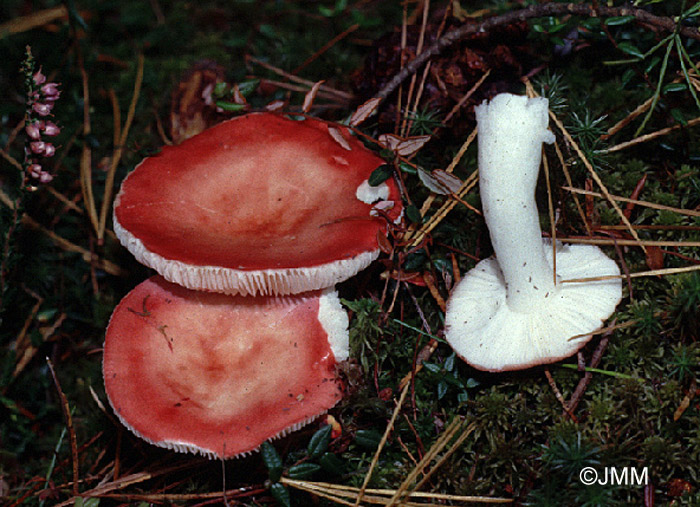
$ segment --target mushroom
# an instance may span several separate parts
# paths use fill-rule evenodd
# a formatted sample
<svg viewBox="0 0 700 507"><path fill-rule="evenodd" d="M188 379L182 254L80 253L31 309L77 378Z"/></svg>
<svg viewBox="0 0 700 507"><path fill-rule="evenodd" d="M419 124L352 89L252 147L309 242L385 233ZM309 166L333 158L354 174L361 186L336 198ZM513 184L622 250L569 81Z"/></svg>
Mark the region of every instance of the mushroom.
<svg viewBox="0 0 700 507"><path fill-rule="evenodd" d="M374 201L380 200L385 213L392 221L401 214L401 202L396 184L390 180L369 192L366 182L373 170L383 163L344 127L336 127L315 119L295 121L276 114L259 113L238 117L219 124L176 146L166 147L158 155L145 159L124 181L114 204L114 230L120 240L139 261L154 269L168 280L193 289L246 295L265 294L292 294L329 287L352 276L370 264L379 254L377 235L386 233L387 222L383 217L371 216Z"/></svg>
<svg viewBox="0 0 700 507"><path fill-rule="evenodd" d="M348 318L333 290L286 297L259 296L248 297L193 291L168 282L157 275L136 286L116 307L106 331L103 365L106 393L115 413L124 425L137 435L155 445L180 451L198 453L211 457L227 458L248 454L266 441L298 429L335 405L341 397L343 385L336 379L335 365L348 357Z"/></svg>
<svg viewBox="0 0 700 507"><path fill-rule="evenodd" d="M548 104L547 99L501 94L475 108L478 126L480 191L484 213L495 255L478 263L453 290L447 304L446 321L446 340L465 361L476 368L489 371L515 370L557 361L573 354L589 341L592 335L612 313L621 299L621 279L611 279L581 283L561 283L567 279L604 277L620 274L617 265L595 246L556 244L556 283L553 271L552 246L550 241L542 238L534 195L541 158L542 142L554 142L554 135L547 130Z"/></svg>

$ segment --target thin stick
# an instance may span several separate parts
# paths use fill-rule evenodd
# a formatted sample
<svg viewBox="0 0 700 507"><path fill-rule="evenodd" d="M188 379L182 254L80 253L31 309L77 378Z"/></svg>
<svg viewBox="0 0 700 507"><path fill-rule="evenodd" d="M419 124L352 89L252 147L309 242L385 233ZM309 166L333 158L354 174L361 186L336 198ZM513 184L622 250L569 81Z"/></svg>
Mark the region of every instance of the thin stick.
<svg viewBox="0 0 700 507"><path fill-rule="evenodd" d="M552 240L553 281L555 287L557 284L557 276L556 253L556 224L553 203L550 180L550 176L548 160L543 148L543 157L542 157L546 182L548 201L548 207L550 226L550 232Z"/></svg>
<svg viewBox="0 0 700 507"><path fill-rule="evenodd" d="M402 391L391 418L387 426L370 465L358 494L357 498L354 504L355 507L359 506L364 494L372 474L378 462L382 450L393 428L396 419L408 392L409 383L408 382Z"/></svg>
<svg viewBox="0 0 700 507"><path fill-rule="evenodd" d="M571 187L573 187L572 179L567 165L560 147L557 143L554 143L554 148L561 165L564 174L568 184ZM577 195L573 193L574 202L580 217L583 223L587 233L590 237L592 235L592 231L589 224Z"/></svg>
<svg viewBox="0 0 700 507"><path fill-rule="evenodd" d="M466 93L455 105L444 119L443 122L446 123L462 108L467 101L483 83L487 79L491 72L491 69L488 69L481 77Z"/></svg>
<svg viewBox="0 0 700 507"><path fill-rule="evenodd" d="M115 173L121 158L130 128L133 120L143 78L144 64L144 55L139 53L137 66L137 70L132 97L124 127L121 131L118 143L115 148L112 158L110 167L106 178L101 211L99 221L99 227L97 233L98 244L103 242L106 225L106 218L111 205ZM115 127L115 138L118 131ZM119 120L118 114L115 121Z"/></svg>
<svg viewBox="0 0 700 507"><path fill-rule="evenodd" d="M640 105L626 117L621 120L609 129L607 133L600 137L604 140L612 136L624 128L628 124L633 120L648 110L651 105L653 101L653 97L651 97Z"/></svg>
<svg viewBox="0 0 700 507"><path fill-rule="evenodd" d="M80 181L86 209L90 221L96 234L99 228L99 221L95 204L92 186L92 169L91 150L87 138L91 132L90 115L90 105L89 94L88 75L81 61L80 70L82 78L84 107L83 108L83 133L86 139L83 144L80 165Z"/></svg>
<svg viewBox="0 0 700 507"><path fill-rule="evenodd" d="M300 65L291 72L291 74L297 74L307 66L330 49L336 44L343 39L353 32L357 30L360 26L359 24L353 24L345 30L339 34L334 37L312 55L308 58Z"/></svg>
<svg viewBox="0 0 700 507"><path fill-rule="evenodd" d="M553 377L548 367L547 366L544 370L545 375L550 386L556 398L562 406L567 415L576 423L578 423L578 421L574 414L570 411L566 402L563 396L559 390Z"/></svg>
<svg viewBox="0 0 700 507"><path fill-rule="evenodd" d="M631 246L643 246L680 247L700 247L700 241L680 241L646 240L639 241L635 240L621 239L587 238L565 237L567 238L560 238L561 241L576 244L610 245Z"/></svg>
<svg viewBox="0 0 700 507"><path fill-rule="evenodd" d="M700 211L672 207L655 203L608 194L609 197L617 201L625 202L650 208L655 209L669 211L679 214L689 216L700 217ZM564 186L562 188L576 194L589 195L596 197L604 197L600 193L572 187Z"/></svg>
<svg viewBox="0 0 700 507"><path fill-rule="evenodd" d="M316 83L296 76L256 58L251 55L246 56L246 60L256 64L281 76L294 82L306 85L309 89ZM319 88L320 91L328 92L341 98L347 100L353 99L353 94L338 90L327 85L321 85Z"/></svg>
<svg viewBox="0 0 700 507"><path fill-rule="evenodd" d="M52 22L58 19L65 18L68 14L68 10L64 4L62 6L41 10L28 15L16 18L0 25L0 39L10 34L25 32Z"/></svg>
<svg viewBox="0 0 700 507"><path fill-rule="evenodd" d="M566 413L571 414L577 407L585 391L593 376L592 372L586 371L574 390L568 403L566 404L565 409ZM609 341L609 338L612 333L612 329L605 332L602 337L592 356L589 367L595 368L599 365Z"/></svg>
<svg viewBox="0 0 700 507"><path fill-rule="evenodd" d="M78 483L79 485L79 466L77 446L77 440L73 424L71 412L67 399L62 389L59 381L57 377L52 363L47 356L46 361L55 385L58 392L67 427L68 428L72 459L73 487L73 496L76 497L79 495Z"/></svg>
<svg viewBox="0 0 700 507"><path fill-rule="evenodd" d="M562 280L562 283L581 283L602 281L627 278L638 278L650 276L657 276L670 275L700 270L700 265L696 265L692 266L675 268L667 268L627 274L602 276L596 277Z"/></svg>

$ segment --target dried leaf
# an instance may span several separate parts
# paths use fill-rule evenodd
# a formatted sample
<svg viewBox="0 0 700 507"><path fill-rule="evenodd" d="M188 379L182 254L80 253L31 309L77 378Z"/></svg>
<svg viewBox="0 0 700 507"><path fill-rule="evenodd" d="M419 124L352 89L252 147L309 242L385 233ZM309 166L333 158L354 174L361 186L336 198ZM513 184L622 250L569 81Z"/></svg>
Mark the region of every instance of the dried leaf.
<svg viewBox="0 0 700 507"><path fill-rule="evenodd" d="M239 88L238 84L235 84L233 90L233 99L236 104L246 105L247 103L245 97L241 92Z"/></svg>
<svg viewBox="0 0 700 507"><path fill-rule="evenodd" d="M376 236L377 242L380 249L384 254L389 254L393 251L393 247L386 236L384 232L378 229Z"/></svg>
<svg viewBox="0 0 700 507"><path fill-rule="evenodd" d="M664 266L664 256L663 252L661 248L657 246L647 246L646 261L648 267L652 270L662 269Z"/></svg>
<svg viewBox="0 0 700 507"><path fill-rule="evenodd" d="M325 81L323 80L316 82L306 94L303 102L302 109L303 113L308 113L312 106L319 89L323 82Z"/></svg>
<svg viewBox="0 0 700 507"><path fill-rule="evenodd" d="M272 102L271 102L264 107L268 111L277 111L285 107L286 103L285 101L280 100L276 100Z"/></svg>
<svg viewBox="0 0 700 507"><path fill-rule="evenodd" d="M172 93L170 115L170 136L174 143L178 144L226 118L222 111L217 111L217 107L212 94L218 83L225 82L225 73L223 67L208 61L196 62L185 74Z"/></svg>
<svg viewBox="0 0 700 507"><path fill-rule="evenodd" d="M356 111L352 115L349 122L349 125L354 127L360 124L365 121L368 117L375 113L377 108L381 102L382 99L378 97L375 97L368 100L358 107Z"/></svg>
<svg viewBox="0 0 700 507"><path fill-rule="evenodd" d="M391 134L384 134L378 137L378 141L382 146L392 151L399 156L407 157L412 155L422 148L422 146L430 140L430 135L415 136L404 138Z"/></svg>
<svg viewBox="0 0 700 507"><path fill-rule="evenodd" d="M335 127L329 126L328 131L332 138L346 150L351 151L351 148L346 138L341 130Z"/></svg>
<svg viewBox="0 0 700 507"><path fill-rule="evenodd" d="M437 194L442 195L447 195L454 194L458 192L462 184L460 179L440 169L436 170L430 173L420 168L418 170L418 175L420 180L428 189Z"/></svg>
<svg viewBox="0 0 700 507"><path fill-rule="evenodd" d="M379 136L378 141L381 146L395 152L397 147L402 140L402 138L393 134L383 134Z"/></svg>
<svg viewBox="0 0 700 507"><path fill-rule="evenodd" d="M451 193L458 193L462 185L462 181L457 177L452 174L445 171L441 169L437 169L432 171L432 176L442 185L446 188L450 190Z"/></svg>

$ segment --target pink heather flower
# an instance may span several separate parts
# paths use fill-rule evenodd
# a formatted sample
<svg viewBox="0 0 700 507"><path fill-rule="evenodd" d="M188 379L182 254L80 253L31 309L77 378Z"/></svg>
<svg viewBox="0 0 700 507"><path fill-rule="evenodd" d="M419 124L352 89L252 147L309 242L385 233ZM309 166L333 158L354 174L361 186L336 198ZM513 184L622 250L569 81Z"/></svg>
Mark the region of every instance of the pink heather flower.
<svg viewBox="0 0 700 507"><path fill-rule="evenodd" d="M46 157L52 157L55 153L55 146L51 143L46 143L44 149L43 155Z"/></svg>
<svg viewBox="0 0 700 507"><path fill-rule="evenodd" d="M35 178L38 178L43 171L41 165L34 163L36 164L31 164L27 169L30 175Z"/></svg>
<svg viewBox="0 0 700 507"><path fill-rule="evenodd" d="M53 180L53 176L49 173L44 171L43 170L39 176L39 181L42 183L48 183Z"/></svg>
<svg viewBox="0 0 700 507"><path fill-rule="evenodd" d="M41 88L41 92L44 96L44 100L50 101L54 101L58 99L60 92L57 87L58 87L57 83L51 82L50 83L44 84Z"/></svg>
<svg viewBox="0 0 700 507"><path fill-rule="evenodd" d="M40 70L33 75L33 80L36 85L41 85L46 82L46 77Z"/></svg>
<svg viewBox="0 0 700 507"><path fill-rule="evenodd" d="M59 134L60 132L60 128L54 123L50 121L46 121L42 129L43 134L47 136L55 136Z"/></svg>
<svg viewBox="0 0 700 507"><path fill-rule="evenodd" d="M35 123L30 123L25 127L25 131L30 138L35 140L39 140L41 136L40 129L40 125L39 127L38 123L34 122Z"/></svg>
<svg viewBox="0 0 700 507"><path fill-rule="evenodd" d="M44 152L46 147L46 143L42 141L34 141L30 143L31 151L36 154L40 154Z"/></svg>
<svg viewBox="0 0 700 507"><path fill-rule="evenodd" d="M41 116L45 116L49 115L52 109L53 105L52 103L41 103L37 102L32 105L32 110L36 113Z"/></svg>

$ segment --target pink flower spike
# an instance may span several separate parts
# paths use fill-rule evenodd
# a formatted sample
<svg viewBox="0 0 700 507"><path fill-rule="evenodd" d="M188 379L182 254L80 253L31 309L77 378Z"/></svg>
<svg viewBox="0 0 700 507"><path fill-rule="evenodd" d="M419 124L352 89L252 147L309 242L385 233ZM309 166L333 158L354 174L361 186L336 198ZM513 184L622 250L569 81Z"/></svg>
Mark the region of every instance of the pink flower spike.
<svg viewBox="0 0 700 507"><path fill-rule="evenodd" d="M42 130L44 135L49 136L55 136L59 134L61 130L60 129L56 124L50 121L46 121L44 126Z"/></svg>
<svg viewBox="0 0 700 507"><path fill-rule="evenodd" d="M52 109L53 105L52 103L34 103L32 106L32 110L36 113L41 116L45 116L49 115Z"/></svg>
<svg viewBox="0 0 700 507"><path fill-rule="evenodd" d="M39 177L39 181L42 183L48 183L53 180L53 175L47 172L42 171Z"/></svg>
<svg viewBox="0 0 700 507"><path fill-rule="evenodd" d="M40 70L33 75L33 80L36 85L41 85L46 82L46 77Z"/></svg>
<svg viewBox="0 0 700 507"><path fill-rule="evenodd" d="M30 145L31 151L36 154L40 154L44 153L46 147L46 143L42 141L34 141L30 143Z"/></svg>
<svg viewBox="0 0 700 507"><path fill-rule="evenodd" d="M46 143L45 146L43 154L46 157L52 157L55 153L56 150L54 145L50 143Z"/></svg>
<svg viewBox="0 0 700 507"><path fill-rule="evenodd" d="M25 131L30 138L36 140L40 139L41 137L40 128L38 124L36 123L30 123L25 127Z"/></svg>

